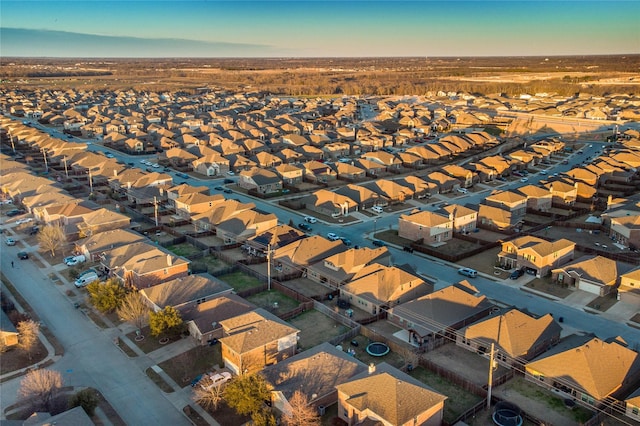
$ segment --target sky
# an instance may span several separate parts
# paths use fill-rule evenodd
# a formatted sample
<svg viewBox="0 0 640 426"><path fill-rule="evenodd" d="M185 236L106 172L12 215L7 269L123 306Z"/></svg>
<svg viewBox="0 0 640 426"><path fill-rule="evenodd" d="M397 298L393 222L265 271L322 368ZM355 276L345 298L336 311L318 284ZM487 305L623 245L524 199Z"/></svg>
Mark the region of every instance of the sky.
<svg viewBox="0 0 640 426"><path fill-rule="evenodd" d="M581 1L518 1L514 0L480 1L435 0L431 1L353 1L333 0L257 1L175 0L115 1L101 0L49 1L1 0L0 5L0 57L287 57L500 56L542 56L640 53L640 1Z"/></svg>

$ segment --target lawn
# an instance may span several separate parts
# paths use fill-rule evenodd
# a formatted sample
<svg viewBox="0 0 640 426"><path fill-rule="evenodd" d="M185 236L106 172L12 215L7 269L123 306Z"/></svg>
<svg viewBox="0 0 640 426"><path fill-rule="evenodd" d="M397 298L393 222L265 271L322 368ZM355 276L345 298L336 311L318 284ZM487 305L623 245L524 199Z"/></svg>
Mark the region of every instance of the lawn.
<svg viewBox="0 0 640 426"><path fill-rule="evenodd" d="M206 346L197 346L170 359L159 364L159 366L177 383L182 386L186 386L190 384L192 380L200 374L215 370L215 366L222 366L223 364L221 353L220 344L212 347Z"/></svg>
<svg viewBox="0 0 640 426"><path fill-rule="evenodd" d="M143 352L148 353L152 352L157 349L166 345L172 343L181 339L181 335L173 336L166 336L169 338L169 342L165 344L160 344L160 337L156 337L152 336L148 325L141 330L141 335L145 337L141 341L136 340L136 333L134 332L127 334L127 337L139 347Z"/></svg>
<svg viewBox="0 0 640 426"><path fill-rule="evenodd" d="M309 310L291 319L287 322L300 330L298 343L298 347L302 350L308 349L339 335L347 332L349 328L335 321L317 310Z"/></svg>
<svg viewBox="0 0 640 426"><path fill-rule="evenodd" d="M186 243L180 243L182 244L172 245L165 248L170 251L179 256L182 256L188 258L193 255L202 253L203 251L190 244Z"/></svg>
<svg viewBox="0 0 640 426"><path fill-rule="evenodd" d="M208 273L213 273L217 271L223 270L231 266L229 264L213 256L209 255L192 261L191 268L194 270L203 270L206 268Z"/></svg>
<svg viewBox="0 0 640 426"><path fill-rule="evenodd" d="M353 350L355 358L367 365L372 364L370 363L377 364L384 362L398 368L403 367L405 363L402 355L391 351L386 355L381 357L376 357L369 355L366 351L366 347L371 342L367 337L360 335L351 340L358 342L358 346L351 345L351 341L343 341L341 344L344 350Z"/></svg>
<svg viewBox="0 0 640 426"><path fill-rule="evenodd" d="M276 315L291 311L296 308L299 304L297 301L275 290L265 291L246 298L248 301Z"/></svg>
<svg viewBox="0 0 640 426"><path fill-rule="evenodd" d="M217 278L229 284L236 292L245 290L261 286L263 283L255 277L248 275L242 272L234 272L234 273L223 275Z"/></svg>
<svg viewBox="0 0 640 426"><path fill-rule="evenodd" d="M590 302L587 307L601 311L606 312L610 308L617 303L617 299L615 294L611 294L601 297L597 297Z"/></svg>
<svg viewBox="0 0 640 426"><path fill-rule="evenodd" d="M479 402L483 398L466 391L453 383L433 372L421 367L417 367L408 374L442 394L449 398L445 401L444 412L444 420L450 423L467 410Z"/></svg>
<svg viewBox="0 0 640 426"><path fill-rule="evenodd" d="M150 367L145 372L146 374L163 392L168 393L174 392L174 389L167 383L166 383L164 379Z"/></svg>
<svg viewBox="0 0 640 426"><path fill-rule="evenodd" d="M525 284L525 287L531 288L536 290L562 299L572 294L571 290L558 284L552 282L551 278L547 277L548 278L537 278Z"/></svg>

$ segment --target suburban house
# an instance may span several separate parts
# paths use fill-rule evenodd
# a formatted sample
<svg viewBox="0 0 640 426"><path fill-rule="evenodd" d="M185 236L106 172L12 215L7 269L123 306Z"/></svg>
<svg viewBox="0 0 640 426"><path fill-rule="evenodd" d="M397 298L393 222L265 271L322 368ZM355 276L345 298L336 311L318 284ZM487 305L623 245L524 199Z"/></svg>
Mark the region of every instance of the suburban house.
<svg viewBox="0 0 640 426"><path fill-rule="evenodd" d="M336 386L338 394L338 417L349 425L374 425L417 426L438 426L442 424L444 407L444 402L447 397L433 390L407 374L383 362L377 365L371 364L367 371L355 376L351 380Z"/></svg>
<svg viewBox="0 0 640 426"><path fill-rule="evenodd" d="M89 236L81 239L74 242L76 252L85 256L88 261L98 261L103 253L110 249L148 240L145 236L133 231L125 229L114 229Z"/></svg>
<svg viewBox="0 0 640 426"><path fill-rule="evenodd" d="M275 364L296 354L298 330L276 316L261 308L254 310L232 318L222 320L219 322L223 329L223 336L220 340L222 357L225 367L237 375L254 373L261 370L266 366Z"/></svg>
<svg viewBox="0 0 640 426"><path fill-rule="evenodd" d="M190 305L195 305L203 303L210 299L232 292L232 287L214 277L207 274L199 275L195 274L176 278L147 288L142 288L139 292L144 298L154 312L158 312L168 306L171 306L179 310Z"/></svg>
<svg viewBox="0 0 640 426"><path fill-rule="evenodd" d="M620 275L620 284L617 290L618 300L635 305L640 305L640 267Z"/></svg>
<svg viewBox="0 0 640 426"><path fill-rule="evenodd" d="M269 249L274 250L293 242L306 237L305 233L294 228L288 225L283 224L263 231L256 235L246 240L243 249L253 256L266 257L267 251Z"/></svg>
<svg viewBox="0 0 640 426"><path fill-rule="evenodd" d="M338 193L330 191L321 188L303 199L306 208L312 211L328 216L336 218L342 216L347 216L352 212L357 211L358 205L352 199Z"/></svg>
<svg viewBox="0 0 640 426"><path fill-rule="evenodd" d="M555 180L545 185L544 185L549 191L553 197L553 202L560 204L571 205L575 203L577 196L577 183L570 184L559 180Z"/></svg>
<svg viewBox="0 0 640 426"><path fill-rule="evenodd" d="M304 177L312 182L326 182L330 180L335 180L337 176L336 172L332 168L327 165L315 160L311 160L304 163L302 165L304 169Z"/></svg>
<svg viewBox="0 0 640 426"><path fill-rule="evenodd" d="M463 281L391 308L388 312L388 321L406 331L405 337L409 343L419 347L432 343L435 339L452 334L452 330L457 330L475 322L480 319L488 316L495 307L485 296L479 295L477 289L464 279Z"/></svg>
<svg viewBox="0 0 640 426"><path fill-rule="evenodd" d="M475 173L470 170L464 168L460 166L453 164L442 166L441 170L446 174L460 181L463 188L467 188L471 187L474 183Z"/></svg>
<svg viewBox="0 0 640 426"><path fill-rule="evenodd" d="M338 179L349 181L353 181L362 180L366 177L366 170L351 164L342 162L337 162L334 166Z"/></svg>
<svg viewBox="0 0 640 426"><path fill-rule="evenodd" d="M7 315L4 310L0 309L0 346L7 349L17 345L18 343L19 334L16 328L11 321Z"/></svg>
<svg viewBox="0 0 640 426"><path fill-rule="evenodd" d="M547 241L533 236L524 236L502 243L502 247L501 251L498 255L498 261L501 267L505 269L523 269L539 278L544 277L554 269L572 260L574 256L575 243L566 239L562 239L552 242Z"/></svg>
<svg viewBox="0 0 640 426"><path fill-rule="evenodd" d="M619 277L633 269L633 266L601 256L585 256L552 271L552 281L570 288L585 291L600 296L605 296L614 291L619 282Z"/></svg>
<svg viewBox="0 0 640 426"><path fill-rule="evenodd" d="M367 247L361 247L359 248L352 248L342 252L332 255L321 261L313 264L307 267L307 278L313 281L335 288L339 287L352 279L354 275L367 266L374 263L388 266L390 265L391 255L389 251L386 247L381 247L372 249Z"/></svg>
<svg viewBox="0 0 640 426"><path fill-rule="evenodd" d="M516 309L511 309L504 313L481 320L462 329L456 336L456 344L473 352L486 354L490 350L491 344L495 344L495 357L497 361L509 365L520 365L523 360L531 360L559 342L562 329L550 314L537 318Z"/></svg>
<svg viewBox="0 0 640 426"><path fill-rule="evenodd" d="M314 235L307 238L301 239L279 248L273 251L272 259L272 263L276 271L285 275L305 272L308 266L316 263L335 254L346 250L346 246L340 241L331 241L318 235Z"/></svg>
<svg viewBox="0 0 640 426"><path fill-rule="evenodd" d="M203 213L196 214L192 216L192 221L196 229L203 231L215 230L219 224L241 212L255 208L255 203L241 203L240 201L232 200L226 200L222 203L215 204L212 209Z"/></svg>
<svg viewBox="0 0 640 426"><path fill-rule="evenodd" d="M630 215L618 217L610 217L610 229L609 236L617 243L627 247L640 248L640 214L636 215Z"/></svg>
<svg viewBox="0 0 640 426"><path fill-rule="evenodd" d="M279 176L284 185L291 185L293 186L302 183L303 179L304 170L301 168L294 165L288 164L283 164L273 168Z"/></svg>
<svg viewBox="0 0 640 426"><path fill-rule="evenodd" d="M223 175L230 170L230 161L219 153L214 153L196 159L191 162L191 166L194 171L205 176L218 176Z"/></svg>
<svg viewBox="0 0 640 426"><path fill-rule="evenodd" d="M424 245L438 244L443 243L453 238L453 220L450 216L429 211L414 211L407 215L401 215L398 224L398 236L416 242L422 239Z"/></svg>
<svg viewBox="0 0 640 426"><path fill-rule="evenodd" d="M276 215L272 213L268 214L264 214L260 213L255 210L243 210L219 223L216 228L216 233L217 237L223 240L224 244L232 244L244 241L254 236L258 233L271 229L277 226L278 219Z"/></svg>
<svg viewBox="0 0 640 426"><path fill-rule="evenodd" d="M520 222L526 214L527 202L527 198L523 195L513 191L492 191L484 200L485 204L511 212L511 220L516 223Z"/></svg>
<svg viewBox="0 0 640 426"><path fill-rule="evenodd" d="M492 230L503 231L515 231L522 223L523 216L516 216L510 211L502 208L484 204L478 204L478 226Z"/></svg>
<svg viewBox="0 0 640 426"><path fill-rule="evenodd" d="M204 345L209 341L223 337L223 330L220 322L246 313L256 309L256 306L244 299L231 292L224 292L224 293L208 299L199 303L197 302L189 304L181 305L178 309L185 324L190 334L198 344Z"/></svg>
<svg viewBox="0 0 640 426"><path fill-rule="evenodd" d="M624 400L625 406L625 415L633 420L640 421L640 387L630 395Z"/></svg>
<svg viewBox="0 0 640 426"><path fill-rule="evenodd" d="M528 209L545 212L551 210L553 195L547 190L535 185L527 185L515 189L516 192L521 194L526 197L526 208Z"/></svg>
<svg viewBox="0 0 640 426"><path fill-rule="evenodd" d="M296 391L303 392L309 404L320 411L336 403L338 399L336 386L346 382L356 375L367 370L367 365L326 341L305 351L283 361L265 368L262 373L265 378L272 386L271 397L272 406L282 413L292 412L289 401Z"/></svg>
<svg viewBox="0 0 640 426"><path fill-rule="evenodd" d="M414 299L427 294L433 291L433 284L427 283L423 279L396 266L386 266L375 263L364 267L353 276L349 282L340 287L340 295L342 299L347 300L352 306L376 316L382 310Z"/></svg>
<svg viewBox="0 0 640 426"><path fill-rule="evenodd" d="M161 247L146 241L141 241L134 243L109 249L99 255L102 266L110 276L118 277L125 285L139 289L153 286L161 282L188 275L190 261L174 254Z"/></svg>
<svg viewBox="0 0 640 426"><path fill-rule="evenodd" d="M435 171L428 174L425 178L425 180L434 184L437 188L437 193L443 194L452 192L461 186L461 181L451 176L438 171Z"/></svg>
<svg viewBox="0 0 640 426"><path fill-rule="evenodd" d="M255 190L260 194L269 194L280 193L282 189L282 181L278 174L269 170L256 167L247 170L243 170L239 174L238 186L248 190Z"/></svg>
<svg viewBox="0 0 640 426"><path fill-rule="evenodd" d="M373 207L374 206L383 206L387 204L386 198L382 197L375 192L362 186L352 184L348 184L335 190L335 193L348 198L357 204L357 210L361 210Z"/></svg>
<svg viewBox="0 0 640 426"><path fill-rule="evenodd" d="M437 193L437 187L434 183L426 181L420 178L415 176L410 175L403 178L395 179L394 178L394 182L402 186L409 188L415 199L423 199L429 197L433 194Z"/></svg>
<svg viewBox="0 0 640 426"><path fill-rule="evenodd" d="M595 337L577 346L570 346L570 342L560 344L525 365L525 379L549 389L553 389L563 395L588 407L593 406L598 406L603 402L608 401L612 398L619 399L627 395L638 387L640 376L640 358L637 352L633 351L617 340L608 342ZM603 368L603 366L615 366L615 368Z"/></svg>
<svg viewBox="0 0 640 426"><path fill-rule="evenodd" d="M452 221L452 228L454 232L467 233L477 228L477 219L478 213L470 208L456 204L447 204L435 211L435 213L448 216Z"/></svg>
<svg viewBox="0 0 640 426"><path fill-rule="evenodd" d="M225 198L220 194L212 195L204 194L200 192L196 192L183 195L173 201L176 213L182 217L189 218L195 214L204 213L211 210L216 205L225 201Z"/></svg>
<svg viewBox="0 0 640 426"><path fill-rule="evenodd" d="M411 188L402 185L392 180L384 179L379 179L374 181L362 185L362 186L376 193L381 197L387 199L390 204L397 204L405 202L405 200L413 198L414 194L413 190Z"/></svg>

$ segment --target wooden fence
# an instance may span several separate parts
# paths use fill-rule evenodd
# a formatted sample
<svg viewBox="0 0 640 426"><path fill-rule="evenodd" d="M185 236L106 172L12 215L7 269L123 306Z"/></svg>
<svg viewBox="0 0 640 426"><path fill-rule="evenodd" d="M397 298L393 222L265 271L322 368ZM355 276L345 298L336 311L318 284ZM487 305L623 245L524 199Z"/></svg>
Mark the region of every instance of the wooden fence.
<svg viewBox="0 0 640 426"><path fill-rule="evenodd" d="M317 301L314 301L314 308L320 312L328 316L337 322L348 327L352 329L356 328L360 331L361 325L360 324L348 317L332 310L331 308Z"/></svg>
<svg viewBox="0 0 640 426"><path fill-rule="evenodd" d="M481 397L486 398L487 394L486 386L481 386L468 380L462 376L435 363L423 357L420 357L417 364L424 368L435 373L453 383L468 392Z"/></svg>

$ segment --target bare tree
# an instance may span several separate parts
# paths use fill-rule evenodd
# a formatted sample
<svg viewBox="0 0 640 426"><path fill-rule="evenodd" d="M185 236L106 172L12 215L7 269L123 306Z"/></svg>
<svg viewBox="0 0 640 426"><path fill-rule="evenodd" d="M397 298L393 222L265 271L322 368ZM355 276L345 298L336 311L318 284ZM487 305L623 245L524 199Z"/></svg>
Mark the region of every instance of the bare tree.
<svg viewBox="0 0 640 426"><path fill-rule="evenodd" d="M40 248L51 253L51 257L54 257L56 250L60 249L62 245L66 242L66 236L62 227L55 225L48 225L43 228L38 234L37 239L40 245Z"/></svg>
<svg viewBox="0 0 640 426"><path fill-rule="evenodd" d="M205 377L199 382L194 389L193 400L205 408L209 408L215 411L218 407L223 398L224 385L222 384L214 385L209 377Z"/></svg>
<svg viewBox="0 0 640 426"><path fill-rule="evenodd" d="M142 329L147 324L149 315L150 308L145 302L143 296L136 291L128 293L122 301L117 310L119 317L137 327L137 329Z"/></svg>
<svg viewBox="0 0 640 426"><path fill-rule="evenodd" d="M23 399L28 401L33 405L33 409L37 411L45 411L49 412L53 407L54 400L59 393L63 386L62 375L58 372L44 369L33 370L26 374L21 383L18 393Z"/></svg>
<svg viewBox="0 0 640 426"><path fill-rule="evenodd" d="M291 408L290 412L286 412L281 416L282 424L286 426L311 426L320 425L320 418L314 407L310 405L307 396L302 392L297 389L289 400L289 404Z"/></svg>
<svg viewBox="0 0 640 426"><path fill-rule="evenodd" d="M39 324L31 320L26 320L18 323L17 327L18 335L18 348L26 352L31 360L31 355L33 350L36 346L38 340L39 330Z"/></svg>

